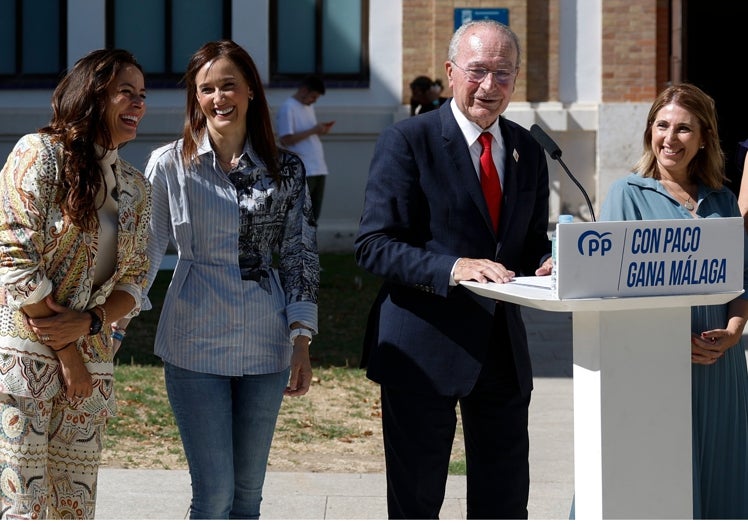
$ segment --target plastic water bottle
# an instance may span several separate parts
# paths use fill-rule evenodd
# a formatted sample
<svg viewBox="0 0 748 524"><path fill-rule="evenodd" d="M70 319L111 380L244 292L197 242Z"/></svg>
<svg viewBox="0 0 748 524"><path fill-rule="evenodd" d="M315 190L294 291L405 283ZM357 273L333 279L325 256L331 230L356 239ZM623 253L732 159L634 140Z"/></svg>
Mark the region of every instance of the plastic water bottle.
<svg viewBox="0 0 748 524"><path fill-rule="evenodd" d="M564 214L559 216L555 231L552 234L551 240L552 242L552 258L553 264L551 276L551 289L556 297L558 292L557 283L557 275L558 261L557 248L558 224L567 223L573 223L574 218L572 215Z"/></svg>

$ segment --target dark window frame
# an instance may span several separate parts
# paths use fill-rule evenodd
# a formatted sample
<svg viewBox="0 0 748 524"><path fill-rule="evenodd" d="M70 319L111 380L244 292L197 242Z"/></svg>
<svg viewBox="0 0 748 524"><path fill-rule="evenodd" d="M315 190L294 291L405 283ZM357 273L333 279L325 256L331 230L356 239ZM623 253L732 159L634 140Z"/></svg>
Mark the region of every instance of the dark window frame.
<svg viewBox="0 0 748 524"><path fill-rule="evenodd" d="M15 38L16 43L14 61L14 74L0 74L0 89L43 89L54 88L62 78L67 68L67 38L68 34L67 19L67 0L58 0L60 16L58 21L60 36L58 62L60 70L55 72L30 74L21 72L24 51L23 40L23 33L20 29L16 31ZM15 27L23 29L23 0L15 0Z"/></svg>
<svg viewBox="0 0 748 524"><path fill-rule="evenodd" d="M185 70L177 71L171 62L173 49L172 44L174 30L172 22L173 0L164 0L166 26L163 32L163 42L167 72L146 72L146 82L149 89L153 88L172 89L182 87ZM106 0L105 28L106 40L106 48L114 47L115 28L114 5L115 0ZM232 14L232 0L220 0L223 6L222 33L224 38L231 39Z"/></svg>
<svg viewBox="0 0 748 524"><path fill-rule="evenodd" d="M360 72L349 74L329 73L322 70L322 26L323 0L315 0L315 70L301 73L278 73L278 15L277 2L270 1L269 24L269 87L276 88L283 88L296 87L301 79L308 74L316 74L324 78L326 88L368 88L370 84L369 41L369 0L358 0L361 4L361 20L360 33L361 39Z"/></svg>
<svg viewBox="0 0 748 524"><path fill-rule="evenodd" d="M15 74L0 75L0 88L9 89L54 88L67 70L68 10L68 0L59 0L60 17L59 22L60 39L58 61L60 65L60 71L47 74L25 74L20 71L23 55L23 34L19 31L15 36L16 41ZM322 71L321 55L322 49L321 25L322 21L322 4L324 0L315 0L315 22L317 26L315 47L316 57L315 71L308 71L323 76L327 88L344 87L353 88L370 87L369 43L369 0L360 0L362 12L360 32L361 38L360 73L344 74L332 74ZM167 63L167 72L148 72L148 88L181 88L184 71L175 71L171 59L173 27L172 17L168 14L164 31L164 50ZM294 87L306 73L292 74L277 74L277 19L278 15L276 2L270 1L270 76L269 87ZM114 48L114 0L105 0L105 48ZM231 38L232 12L232 0L221 0L223 8L222 32L225 38ZM23 27L22 10L23 0L16 0L16 27ZM164 0L167 13L171 13L173 6L173 0Z"/></svg>

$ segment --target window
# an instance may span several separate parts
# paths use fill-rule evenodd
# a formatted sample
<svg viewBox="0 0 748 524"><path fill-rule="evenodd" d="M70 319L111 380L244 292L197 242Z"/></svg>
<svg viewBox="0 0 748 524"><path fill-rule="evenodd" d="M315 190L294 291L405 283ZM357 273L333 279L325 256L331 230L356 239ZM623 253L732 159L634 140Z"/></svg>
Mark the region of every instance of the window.
<svg viewBox="0 0 748 524"><path fill-rule="evenodd" d="M84 2L105 20L104 37L98 31L72 35L85 49L108 48L123 48L133 53L144 68L149 87L177 87L185 70L190 56L207 41L230 37L231 19L231 0L107 0L103 3ZM71 3L78 10L83 3L64 0L0 0L0 87L13 88L54 88L68 65L68 12ZM86 17L85 13L71 13L76 16Z"/></svg>
<svg viewBox="0 0 748 524"><path fill-rule="evenodd" d="M65 0L0 0L0 86L7 87L43 88L54 86L58 80L60 72L66 67L67 40L66 23L67 6Z"/></svg>
<svg viewBox="0 0 748 524"><path fill-rule="evenodd" d="M108 48L123 48L133 53L144 69L149 87L176 87L184 73L191 55L206 42L230 37L231 4L229 0L107 0L107 17L106 44Z"/></svg>
<svg viewBox="0 0 748 524"><path fill-rule="evenodd" d="M368 0L277 0L270 3L270 82L273 87L295 86L301 78L308 74L314 73L323 77L327 87L369 87L368 48Z"/></svg>

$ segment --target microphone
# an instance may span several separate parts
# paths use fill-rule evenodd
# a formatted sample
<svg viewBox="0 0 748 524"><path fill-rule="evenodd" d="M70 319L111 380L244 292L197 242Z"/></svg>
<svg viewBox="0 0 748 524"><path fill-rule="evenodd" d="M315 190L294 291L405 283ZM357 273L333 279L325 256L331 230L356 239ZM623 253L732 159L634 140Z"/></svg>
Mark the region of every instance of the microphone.
<svg viewBox="0 0 748 524"><path fill-rule="evenodd" d="M589 196L581 184L572 174L564 162L561 158L562 152L560 148L552 138L537 124L533 124L530 128L530 133L535 140L539 143L552 159L558 161L568 176L580 190L584 197L590 213L593 222L597 221L596 220L593 208Z"/></svg>

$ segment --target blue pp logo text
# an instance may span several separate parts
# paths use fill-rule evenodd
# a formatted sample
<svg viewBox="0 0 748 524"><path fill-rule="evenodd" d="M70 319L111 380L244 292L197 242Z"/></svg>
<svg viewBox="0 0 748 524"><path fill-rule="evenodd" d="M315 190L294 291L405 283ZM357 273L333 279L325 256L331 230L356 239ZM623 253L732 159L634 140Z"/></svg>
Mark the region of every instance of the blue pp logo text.
<svg viewBox="0 0 748 524"><path fill-rule="evenodd" d="M580 235L577 246L578 250L581 255L592 256L596 255L603 256L612 249L612 242L611 238L608 238L611 232L599 233L595 231L589 230Z"/></svg>

